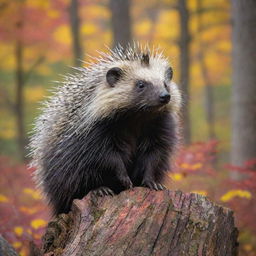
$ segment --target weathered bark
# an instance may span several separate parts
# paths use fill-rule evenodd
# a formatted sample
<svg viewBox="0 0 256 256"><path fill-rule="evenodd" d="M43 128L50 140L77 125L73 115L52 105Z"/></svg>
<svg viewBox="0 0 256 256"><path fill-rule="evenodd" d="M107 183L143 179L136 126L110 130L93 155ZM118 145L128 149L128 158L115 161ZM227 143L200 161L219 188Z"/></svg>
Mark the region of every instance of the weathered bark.
<svg viewBox="0 0 256 256"><path fill-rule="evenodd" d="M70 22L72 38L73 51L74 57L74 65L77 66L81 66L81 61L83 56L81 43L80 40L80 20L78 12L79 3L78 0L71 0L70 9Z"/></svg>
<svg viewBox="0 0 256 256"><path fill-rule="evenodd" d="M0 255L3 256L1 255L6 256L18 256L18 255L15 251L13 247L0 235Z"/></svg>
<svg viewBox="0 0 256 256"><path fill-rule="evenodd" d="M256 40L256 0L250 0L245 1L241 0L233 0L232 3L233 29L233 76L232 99L232 143L231 160L233 165L243 165L244 162L248 160L256 157L256 87L256 54L255 50Z"/></svg>
<svg viewBox="0 0 256 256"><path fill-rule="evenodd" d="M191 130L190 125L189 104L189 100L190 92L189 94L190 72L189 68L190 66L190 46L189 48L190 43L189 22L189 11L187 5L187 0L178 0L178 10L180 18L180 38L179 42L180 54L180 84L184 97L185 104L182 105L182 113L183 125L184 127L183 132L184 142L188 145L191 141Z"/></svg>
<svg viewBox="0 0 256 256"><path fill-rule="evenodd" d="M117 46L119 44L125 48L131 41L131 28L130 7L130 0L110 0L110 5L109 5L112 16L111 20L112 24L113 36L113 48Z"/></svg>
<svg viewBox="0 0 256 256"><path fill-rule="evenodd" d="M166 190L157 192L144 188L135 188L132 190L126 191L114 197L109 196L104 198L96 197L91 193L81 200L74 200L72 210L68 215L64 214L60 215L53 221L49 223L46 233L43 238L44 244L44 253L50 253L46 255L75 255L105 256L109 255L116 256L131 256L138 255L142 256L153 255L163 256L165 255L182 256L209 255L216 256L220 255L233 256L237 255L237 236L238 232L234 225L233 212L227 209L214 204L204 197L196 194L185 194L179 191L175 192Z"/></svg>

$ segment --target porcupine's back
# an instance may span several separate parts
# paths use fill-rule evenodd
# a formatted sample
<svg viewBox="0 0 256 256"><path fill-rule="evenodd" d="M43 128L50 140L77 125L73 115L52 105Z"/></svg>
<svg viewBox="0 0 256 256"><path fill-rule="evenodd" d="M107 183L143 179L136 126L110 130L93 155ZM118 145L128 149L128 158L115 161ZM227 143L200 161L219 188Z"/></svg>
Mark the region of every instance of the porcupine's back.
<svg viewBox="0 0 256 256"><path fill-rule="evenodd" d="M65 80L53 91L53 96L49 97L44 103L43 101L42 113L36 120L34 127L33 134L30 141L31 155L33 159L31 165L31 166L36 168L35 175L35 182L40 186L44 179L44 173L47 172L43 163L46 153L50 151L51 148L53 148L65 138L70 137L74 134L78 133L81 128L81 122L84 122L84 126L86 126L86 115L81 116L81 112L86 113L90 105L94 98L95 89L99 83L102 74L100 71L100 65L97 70L95 65L95 70L92 68L79 68L77 74L65 76Z"/></svg>

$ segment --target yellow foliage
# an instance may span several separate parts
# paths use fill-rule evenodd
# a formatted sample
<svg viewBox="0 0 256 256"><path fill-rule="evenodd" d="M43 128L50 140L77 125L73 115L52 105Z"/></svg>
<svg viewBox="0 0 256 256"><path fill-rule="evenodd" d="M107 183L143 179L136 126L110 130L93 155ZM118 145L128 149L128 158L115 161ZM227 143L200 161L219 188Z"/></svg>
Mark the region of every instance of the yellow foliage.
<svg viewBox="0 0 256 256"><path fill-rule="evenodd" d="M188 6L188 9L190 9L190 11L195 11L197 8L198 4L197 0L191 0L187 2Z"/></svg>
<svg viewBox="0 0 256 256"><path fill-rule="evenodd" d="M198 163L191 165L191 169L194 170L200 169L202 166L202 164L201 163Z"/></svg>
<svg viewBox="0 0 256 256"><path fill-rule="evenodd" d="M42 198L40 194L37 190L34 190L30 188L25 188L24 190L23 188L23 193L27 194L31 196L35 199L38 200Z"/></svg>
<svg viewBox="0 0 256 256"><path fill-rule="evenodd" d="M47 15L51 18L58 18L60 16L60 12L57 10L53 9L49 9L47 12Z"/></svg>
<svg viewBox="0 0 256 256"><path fill-rule="evenodd" d="M172 179L176 181L179 181L183 179L183 175L179 173L173 173L169 174Z"/></svg>
<svg viewBox="0 0 256 256"><path fill-rule="evenodd" d="M146 19L142 21L141 22L136 24L135 28L137 35L144 36L149 34L151 29L152 29L152 25L150 21L151 20Z"/></svg>
<svg viewBox="0 0 256 256"><path fill-rule="evenodd" d="M0 194L0 202L8 202L9 201L7 197L2 194Z"/></svg>
<svg viewBox="0 0 256 256"><path fill-rule="evenodd" d="M3 69L8 70L12 70L14 67L15 63L15 59L13 53L14 49L13 45L9 43L5 43L1 42L0 45L0 50L1 48L0 55L0 68Z"/></svg>
<svg viewBox="0 0 256 256"><path fill-rule="evenodd" d="M45 9L49 8L50 2L50 0L27 0L26 3L29 6L35 8L41 8Z"/></svg>
<svg viewBox="0 0 256 256"><path fill-rule="evenodd" d="M23 206L19 208L21 212L23 212L27 214L33 214L37 212L38 211L37 207L27 207Z"/></svg>
<svg viewBox="0 0 256 256"><path fill-rule="evenodd" d="M19 249L22 245L22 243L18 241L17 241L13 243L12 242L12 246L17 249L18 247Z"/></svg>
<svg viewBox="0 0 256 256"><path fill-rule="evenodd" d="M217 49L222 51L225 52L230 53L231 51L231 45L230 41L222 40L218 42L217 45Z"/></svg>
<svg viewBox="0 0 256 256"><path fill-rule="evenodd" d="M23 228L21 226L18 226L14 227L14 232L17 236L21 236L23 233Z"/></svg>
<svg viewBox="0 0 256 256"><path fill-rule="evenodd" d="M89 24L84 24L81 28L81 33L84 35L91 35L97 32L97 28L98 29L96 25L92 23L87 23Z"/></svg>
<svg viewBox="0 0 256 256"><path fill-rule="evenodd" d="M183 163L179 166L184 169L185 169L189 168L189 164L185 163Z"/></svg>
<svg viewBox="0 0 256 256"><path fill-rule="evenodd" d="M176 29L172 27L171 28L169 24L161 24L157 25L157 31L156 29L157 33L156 31L157 36L161 38L162 39L170 39L171 37L175 37L176 33L175 34Z"/></svg>
<svg viewBox="0 0 256 256"><path fill-rule="evenodd" d="M85 5L80 9L81 16L88 17L89 15L90 19L93 18L97 17L102 19L106 19L106 20L110 18L110 14L109 10L106 6L102 5Z"/></svg>
<svg viewBox="0 0 256 256"><path fill-rule="evenodd" d="M62 25L58 27L53 34L53 38L58 42L66 45L69 46L71 45L71 38L70 27L67 25Z"/></svg>
<svg viewBox="0 0 256 256"><path fill-rule="evenodd" d="M207 191L203 190L195 190L191 191L192 193L199 194L205 196L207 196Z"/></svg>
<svg viewBox="0 0 256 256"><path fill-rule="evenodd" d="M24 64L25 64L26 68L29 69L33 64L35 60L39 54L38 48L32 47L26 47L23 49L24 53L24 59L26 60Z"/></svg>
<svg viewBox="0 0 256 256"><path fill-rule="evenodd" d="M172 10L167 10L169 11L163 11L160 16L160 19L157 25L156 33L155 37L159 37L162 39L164 39L177 38L179 33L178 19L178 15L176 11Z"/></svg>
<svg viewBox="0 0 256 256"><path fill-rule="evenodd" d="M51 75L52 73L52 71L49 67L49 65L41 65L37 67L36 70L37 72L43 75Z"/></svg>
<svg viewBox="0 0 256 256"><path fill-rule="evenodd" d="M212 44L215 42L218 42L223 39L223 35L222 33L226 33L228 34L229 32L229 30L225 29L226 28L216 26L208 29L201 33L202 39L205 43L208 42ZM223 32L221 33L220 33L220 31ZM208 16L207 19L209 18Z"/></svg>
<svg viewBox="0 0 256 256"><path fill-rule="evenodd" d="M193 63L194 64L190 66L191 73L194 78L192 82L193 82L193 87L197 87L197 88L201 87L205 85L203 80L202 77L201 70L201 66L199 62Z"/></svg>
<svg viewBox="0 0 256 256"><path fill-rule="evenodd" d="M179 166L184 169L196 170L201 168L202 166L202 164L200 163L190 164L192 165L185 163L183 163Z"/></svg>
<svg viewBox="0 0 256 256"><path fill-rule="evenodd" d="M189 23L189 30L191 34L197 33L198 29L198 22L197 17L194 17L192 16Z"/></svg>
<svg viewBox="0 0 256 256"><path fill-rule="evenodd" d="M45 95L45 91L43 87L41 87L37 86L37 87L30 88L26 88L25 93L25 97L27 102L31 103L32 102L37 102L43 99L44 95Z"/></svg>
<svg viewBox="0 0 256 256"><path fill-rule="evenodd" d="M11 139L15 137L16 136L15 125L14 120L11 120L13 119L7 117L5 118L3 117L4 122L1 122L0 131L0 137L6 139Z"/></svg>
<svg viewBox="0 0 256 256"><path fill-rule="evenodd" d="M238 189L239 190L231 190L224 194L220 199L220 200L224 202L228 202L229 201L235 197L239 197L243 198L250 199L252 195L251 194L250 192L246 190L242 190Z"/></svg>
<svg viewBox="0 0 256 256"><path fill-rule="evenodd" d="M30 225L35 229L37 229L45 227L47 223L46 222L45 220L41 219L35 219L31 221Z"/></svg>

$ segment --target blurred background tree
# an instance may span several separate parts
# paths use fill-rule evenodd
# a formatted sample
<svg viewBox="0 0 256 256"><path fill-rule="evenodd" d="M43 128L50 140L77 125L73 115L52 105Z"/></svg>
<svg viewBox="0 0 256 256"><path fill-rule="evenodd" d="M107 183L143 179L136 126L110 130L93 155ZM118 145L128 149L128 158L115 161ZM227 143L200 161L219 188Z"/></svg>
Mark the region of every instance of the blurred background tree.
<svg viewBox="0 0 256 256"><path fill-rule="evenodd" d="M125 47L129 43L138 42L163 49L174 69L174 80L179 84L185 98L182 113L184 126L183 133L185 147L177 157L177 165L170 176L176 181L171 187L204 194L235 209L240 228L241 255L256 255L256 228L253 221L253 216L256 212L255 200L256 182L255 170L256 146L256 58L255 54L256 36L256 2L252 0L245 1L197 0L101 0L97 1L87 0L0 0L0 165L0 169L2 177L0 185L0 209L4 214L5 223L10 216L19 216L7 225L0 224L10 236L13 243L27 240L27 236L31 233L33 237L39 238L40 229L47 218L31 181L24 163L28 161L27 153L28 135L33 129L33 121L40 112L41 101L52 92L48 91L56 85L53 81L62 81L60 74L72 73L70 66L83 66L94 57L98 55L97 51L108 51L106 47L113 48L119 43ZM26 256L26 248L19 244L15 244L22 254ZM235 185L229 178L231 172L233 177L240 179ZM232 162L233 166L224 167L223 163Z"/></svg>
<svg viewBox="0 0 256 256"><path fill-rule="evenodd" d="M247 161L256 157L256 53L255 49L256 41L256 31L254 28L256 24L256 2L252 0L246 1L237 0L232 2L233 26L233 74L232 79L233 84L232 89L232 144L231 157L233 165L243 165L245 161Z"/></svg>
<svg viewBox="0 0 256 256"><path fill-rule="evenodd" d="M183 91L184 99L184 103L182 107L182 118L184 127L183 131L183 135L184 141L187 144L191 143L191 130L189 110L190 100L189 102L190 90L190 67L189 69L190 63L190 40L191 38L189 30L189 20L190 16L187 4L188 0L178 0L178 8L180 27L180 35L178 45L179 43L180 61L180 67L179 65L180 72L180 76L179 80L181 89Z"/></svg>
<svg viewBox="0 0 256 256"><path fill-rule="evenodd" d="M130 0L110 0L109 4L109 8L111 12L111 23L113 34L112 46L114 48L119 44L125 47L129 44L130 44L132 40L131 29L130 5Z"/></svg>
<svg viewBox="0 0 256 256"><path fill-rule="evenodd" d="M72 40L73 50L74 60L74 64L75 66L79 66L81 65L81 61L83 58L83 52L81 43L80 26L79 8L79 4L78 0L71 0L70 6L69 9L70 7L69 13L70 11L70 23Z"/></svg>

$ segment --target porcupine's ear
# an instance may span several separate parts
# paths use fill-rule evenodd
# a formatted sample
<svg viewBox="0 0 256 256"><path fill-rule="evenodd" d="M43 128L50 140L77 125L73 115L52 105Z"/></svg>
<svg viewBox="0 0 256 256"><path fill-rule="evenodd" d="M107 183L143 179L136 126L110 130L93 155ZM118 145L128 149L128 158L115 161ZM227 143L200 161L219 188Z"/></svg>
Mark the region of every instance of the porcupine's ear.
<svg viewBox="0 0 256 256"><path fill-rule="evenodd" d="M147 67L149 66L149 53L145 53L147 54L143 54L141 60L141 65Z"/></svg>
<svg viewBox="0 0 256 256"><path fill-rule="evenodd" d="M114 87L115 83L119 81L123 74L123 73L122 69L118 68L119 67L116 67L109 69L106 75L106 79L108 83L111 87Z"/></svg>
<svg viewBox="0 0 256 256"><path fill-rule="evenodd" d="M170 66L166 71L165 74L165 78L167 81L171 81L171 80L173 76L173 70Z"/></svg>

